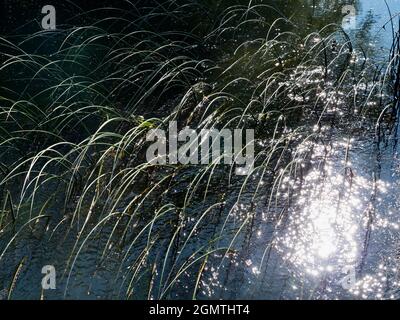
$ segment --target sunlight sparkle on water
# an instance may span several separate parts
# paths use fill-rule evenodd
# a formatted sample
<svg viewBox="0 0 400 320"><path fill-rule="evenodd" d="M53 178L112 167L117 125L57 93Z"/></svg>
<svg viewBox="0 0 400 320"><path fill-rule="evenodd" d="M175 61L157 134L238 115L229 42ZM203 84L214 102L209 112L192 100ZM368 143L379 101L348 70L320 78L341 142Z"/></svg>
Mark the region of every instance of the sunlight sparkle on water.
<svg viewBox="0 0 400 320"><path fill-rule="evenodd" d="M285 259L295 266L301 274L308 274L315 277L339 270L342 266L354 264L360 252L362 237L360 226L364 216L367 200L364 195L371 184L364 178L350 173L349 169L343 170L344 164L339 161L332 162L324 161L317 169L313 169L304 177L303 186L297 198L297 203L288 214L288 226L277 241L278 247L283 254ZM314 146L314 150L323 150L322 146ZM315 156L315 159L323 159L323 154Z"/></svg>

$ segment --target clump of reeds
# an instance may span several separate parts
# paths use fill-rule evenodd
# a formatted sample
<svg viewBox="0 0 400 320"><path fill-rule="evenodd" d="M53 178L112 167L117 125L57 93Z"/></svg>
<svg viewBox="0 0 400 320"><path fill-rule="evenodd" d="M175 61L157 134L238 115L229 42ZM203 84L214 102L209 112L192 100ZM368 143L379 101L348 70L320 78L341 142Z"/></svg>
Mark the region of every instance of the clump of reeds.
<svg viewBox="0 0 400 320"><path fill-rule="evenodd" d="M57 260L57 266L62 272L61 282L66 298L75 281L82 281L90 287L91 280L100 273L111 281L107 298L153 298L196 297L201 294L201 282L212 266L227 266L230 258L239 256L256 218L261 214L278 224L283 213L274 208L288 206L294 194L282 199L278 192L285 177L299 180L308 168L300 166L300 160L307 161L313 149L298 154L295 147L305 142L318 140L324 125L346 128L349 122L357 123L355 130L376 119L385 106L384 92L387 80L356 52L348 36L335 24L309 34L300 34L294 23L275 10L276 17L270 21L264 20L271 7L253 2L221 8L202 3L166 1L162 5L152 1L142 7L100 9L105 19L97 21L88 14L87 19L93 24L74 28L64 25L54 33L39 32L25 37L19 43L0 37L1 63L0 118L0 262L3 278L16 270L7 257L19 241L24 241L32 235L39 238L51 250L61 246L65 255ZM171 120L177 120L180 127L205 128L252 128L256 130L256 166L248 177L235 177L233 167L213 164L207 166L151 165L145 161L146 135L151 128L166 128ZM85 268L86 278L78 278L76 270ZM107 264L114 271L103 275ZM90 250L90 264L83 261ZM44 47L51 48L49 52L37 52ZM382 98L375 100L376 93L382 93Z"/></svg>

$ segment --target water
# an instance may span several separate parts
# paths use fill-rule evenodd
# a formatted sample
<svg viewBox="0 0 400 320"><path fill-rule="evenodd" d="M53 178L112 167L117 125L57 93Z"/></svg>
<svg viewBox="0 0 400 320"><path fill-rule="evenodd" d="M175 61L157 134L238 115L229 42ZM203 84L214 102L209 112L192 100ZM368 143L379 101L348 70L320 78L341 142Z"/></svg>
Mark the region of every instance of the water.
<svg viewBox="0 0 400 320"><path fill-rule="evenodd" d="M377 146L373 134L361 137L353 134L348 130L336 130L329 127L321 139L325 142L320 144L311 143L298 148L306 150L313 149L310 167L300 186L291 187L298 193L297 200L284 209L287 213L279 222L279 227L269 224L266 218L254 222L259 227L254 231L256 235L248 246L247 260L248 266L242 272L241 283L234 288L241 288L239 294L222 294L223 298L288 299L398 299L400 291L399 270L398 264L399 258L400 223L397 191L399 186L399 170L397 137L389 135L386 142ZM388 57L392 42L392 32L386 5L383 1L361 1L357 11L355 28L348 30L353 40L363 39L368 31L368 41L363 43L365 49L372 49L376 61L385 61ZM400 1L388 1L393 16L400 11ZM283 193L289 188L283 185ZM292 180L286 179L289 186ZM397 31L397 22L393 26ZM236 278L231 276L232 283Z"/></svg>
<svg viewBox="0 0 400 320"><path fill-rule="evenodd" d="M77 228L69 229L71 216L62 216L55 209L52 215L57 218L48 225L45 218L38 221L32 229L27 228L7 247L9 238L1 239L0 248L3 253L0 278L0 297L4 294L17 267L26 257L29 264L24 264L13 293L12 298L35 299L76 298L87 299L124 297L145 298L190 298L194 295L201 299L398 299L400 294L399 262L400 256L400 225L398 192L400 183L399 146L393 131L385 133L377 143L374 124L362 117L346 118L339 108L327 108L325 117L335 116L335 124L331 125L329 119L322 119L317 141L300 139L292 151L296 160L292 167L298 179L285 173L272 193L267 178L259 173L244 191L241 182L235 180L229 190L219 190L217 186L212 186L211 204L224 194L225 208L217 207L199 221L198 213L210 207L199 198L187 210L189 221L180 236L185 239L193 226L199 222L199 227L185 244L184 249L171 247L164 268L143 262L143 273L135 279L131 273L147 256L152 262L169 250L170 239L175 236L167 226L174 223L177 218L173 211L154 223L153 230L157 230L154 251L146 252L143 247L150 242L150 236L139 237L134 231L144 227L145 220L133 221L126 244L120 245L108 236L113 232L121 239L124 233L123 227L112 230L117 218L96 222L89 221L89 225L101 231L88 236L87 241L76 246ZM371 58L371 66L386 62L393 39L385 1L361 0L356 5L356 26L348 31L353 42L361 45ZM58 289L53 292L41 292L40 287L42 266L51 264L58 270ZM214 240L219 248L231 248L216 251L186 269L190 256L199 249L211 250L210 239ZM317 16L329 6L322 0L318 10L312 7L312 1L303 1L297 4L302 10L314 12ZM173 196L183 199L187 189L184 183L175 187ZM182 271L172 291L166 290L168 282L174 278L172 270ZM400 12L400 0L387 0L392 13ZM194 276L204 262L204 269L195 293ZM336 22L340 22L340 3L335 2L333 15ZM161 279L162 285L148 292L154 279ZM333 96L339 102L346 94L346 87ZM252 199L259 181L262 181L258 198ZM331 95L321 92L320 99L332 99ZM282 11L295 10L291 2ZM71 250L80 255L70 255ZM182 174L182 181L189 178ZM361 50L355 49L361 58Z"/></svg>
<svg viewBox="0 0 400 320"><path fill-rule="evenodd" d="M292 179L288 178L282 184L282 195L290 188L296 194L294 203L286 204L281 202L275 209L280 216L271 218L271 210L261 209L254 222L250 239L245 239L244 253L228 267L224 266L218 270L218 276L209 279L208 290L203 291L204 297L251 299L398 299L400 291L399 270L400 219L398 215L398 205L399 167L397 138L392 135L387 135L385 143L377 144L374 135L374 129L366 130L361 137L353 134L350 122L347 129L327 128L321 139L323 143L305 143L299 146L297 152L306 152L313 149L307 172L299 185L293 185ZM361 43L365 51L369 51L377 64L387 61L392 43L392 34L387 7L383 1L359 1L355 27L348 31L353 41ZM400 1L388 1L393 16L400 11ZM217 281L220 275L226 281ZM395 20L394 27L396 31L398 25ZM243 210L249 209L244 205Z"/></svg>

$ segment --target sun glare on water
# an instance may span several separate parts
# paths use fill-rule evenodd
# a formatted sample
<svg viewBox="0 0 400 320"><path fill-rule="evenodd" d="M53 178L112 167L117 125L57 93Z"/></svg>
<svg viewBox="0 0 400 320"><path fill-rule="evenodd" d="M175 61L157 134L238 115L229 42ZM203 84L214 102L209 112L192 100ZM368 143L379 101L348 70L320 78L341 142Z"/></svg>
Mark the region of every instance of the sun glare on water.
<svg viewBox="0 0 400 320"><path fill-rule="evenodd" d="M309 171L304 178L303 185L297 197L296 204L289 209L287 224L277 242L285 260L294 265L300 273L318 276L340 270L344 266L356 264L360 251L363 239L362 228L367 218L368 194L371 182L364 178L356 175L348 168L343 169L343 165L337 162L325 160L323 165Z"/></svg>

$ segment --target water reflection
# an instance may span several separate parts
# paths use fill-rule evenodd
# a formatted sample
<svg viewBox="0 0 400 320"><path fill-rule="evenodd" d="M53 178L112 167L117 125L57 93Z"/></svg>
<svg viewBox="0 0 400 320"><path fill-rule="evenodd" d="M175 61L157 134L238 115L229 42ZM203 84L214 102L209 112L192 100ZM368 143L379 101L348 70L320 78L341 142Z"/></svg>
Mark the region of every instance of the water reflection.
<svg viewBox="0 0 400 320"><path fill-rule="evenodd" d="M304 110L311 109L314 114L320 112L319 124L307 129L319 135L318 139L303 142L294 149L296 172L301 173L294 180L292 174L280 183L279 195L285 204L288 199L295 199L284 211L285 218L277 228L267 218L271 216L264 206L265 217L247 229L255 205L254 190L241 197L241 203L233 207L225 221L222 210L208 215L210 220L194 232L193 243L189 243L182 256L190 254L215 237L215 229L223 224L225 247L244 241L227 254L230 259L228 266L220 265L223 256L220 252L200 261L205 275L195 279L199 268L185 270L177 281L177 290L170 295L174 298L193 297L191 282L199 280L199 294L207 298L225 297L223 292L229 292L228 298L277 298L281 297L304 298L296 292L306 282L312 282L311 292L318 286L319 298L341 298L349 296L359 298L397 298L399 286L397 250L399 246L399 220L396 214L400 204L397 198L400 177L392 172L393 154L388 154L386 160L382 158L380 175L376 177L374 162L377 155L373 145L373 137L359 137L353 140L344 137L352 136L352 132L338 132L334 126L321 124L336 121L347 111L357 114L361 112L357 103L346 105L350 91L354 92L355 99L366 92L371 92L376 82L350 81L351 87L335 87L335 83L327 80L336 69L324 66L311 67L295 67L287 83L280 83L298 90L312 85L319 102L323 107L324 111L315 111L316 106L308 95L299 94L297 90L288 91L287 97L296 102L305 104ZM333 21L340 22L342 1L313 1L313 8L325 8L326 19L314 20L313 28ZM75 268L82 274L87 274L88 266L96 268L99 247L94 244L82 259L85 263ZM362 27L365 32L359 34L360 44L371 37L371 30L377 21L369 14L358 19L365 22ZM114 277L113 272L119 268L119 257L115 256L116 262L106 264L103 282ZM69 290L71 297L82 295L88 283L76 281ZM209 204L199 200L189 221L193 226L198 220L198 215ZM355 52L349 63L357 65L369 62L361 52ZM350 273L354 270L354 283L349 287L343 286L342 280L346 275L345 270ZM113 290L99 280L93 281L82 276L87 282L92 281L106 293ZM60 262L65 258L65 239L62 239L58 255ZM341 39L335 39L336 46L331 48L333 53L340 51ZM319 36L308 39L315 45L324 40ZM371 108L376 106L376 102L368 99L365 105ZM365 1L357 1L357 9L364 8ZM185 243L188 232L181 232L176 237L183 237ZM155 277L162 273L154 262ZM176 244L171 242L172 251L177 250L179 243L177 239ZM273 234L273 250L269 251L271 234ZM173 252L171 260L180 256L181 252ZM298 6L305 8L303 1L295 1ZM167 224L176 224L174 215ZM294 135L292 131L286 130L283 135ZM294 11L295 6L287 5L287 10ZM227 198L228 205L237 200ZM236 242L230 240L232 235L237 236ZM269 144L267 140L261 147L267 148ZM217 186L214 194L222 193ZM51 249L57 243L52 238ZM156 256L162 256L165 252L159 251ZM92 270L97 277L100 270ZM177 263L186 263L182 257ZM169 246L169 241L159 246ZM165 233L160 232L162 241ZM279 265L282 258L285 264ZM262 180L259 186L265 186ZM33 293L28 291L26 297ZM38 266L43 262L39 259ZM131 264L137 263L132 259ZM228 276L224 279L225 271ZM102 291L97 289L96 294Z"/></svg>
<svg viewBox="0 0 400 320"><path fill-rule="evenodd" d="M286 224L280 230L276 239L276 248L292 274L294 284L287 292L288 297L300 297L296 295L298 287L311 283L314 291L317 286L320 297L331 298L387 299L397 298L400 285L398 273L399 219L392 209L398 201L393 193L398 186L397 173L392 168L393 155L388 151L381 164L383 168L379 174L375 174L373 143L360 139L355 141L345 141L333 143L328 147L323 144L309 142L301 144L298 148L298 154L306 153L313 149L312 167L302 180L293 185L286 181L281 188L282 194L289 189L296 190L295 196L297 200L288 210Z"/></svg>
<svg viewBox="0 0 400 320"><path fill-rule="evenodd" d="M344 163L339 160L350 146L346 143L337 143L332 145L332 149L328 151L324 145L314 145L313 161L315 166L303 179L297 202L288 212L289 221L286 229L278 239L278 246L284 254L284 259L295 265L299 272L314 276L318 276L335 271L339 268L349 265L355 265L360 254L360 249L362 245L362 232L361 228L365 221L368 202L368 195L372 185L369 180L361 176L352 168L350 163ZM326 159L329 155L330 159Z"/></svg>

